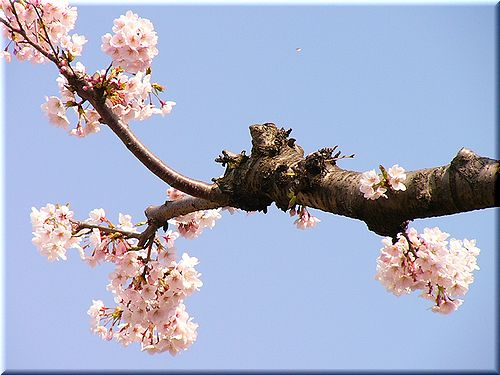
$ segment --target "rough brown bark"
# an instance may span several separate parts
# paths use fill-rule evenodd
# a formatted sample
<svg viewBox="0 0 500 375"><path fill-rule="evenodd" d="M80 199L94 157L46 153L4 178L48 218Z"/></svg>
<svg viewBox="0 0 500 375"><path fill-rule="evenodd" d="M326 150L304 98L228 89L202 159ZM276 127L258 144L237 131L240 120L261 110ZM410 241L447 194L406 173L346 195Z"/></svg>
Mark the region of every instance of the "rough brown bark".
<svg viewBox="0 0 500 375"><path fill-rule="evenodd" d="M461 149L449 165L407 172L406 191L387 192L388 199L381 198L374 201L365 199L359 189L360 173L341 169L336 164L336 157L332 156L333 149L323 149L305 157L302 149L289 137L290 131L279 129L273 124L250 126L253 147L250 157L243 154L234 155L226 151L218 160L228 165L224 177L216 181L222 191L230 196L230 205L248 210L265 210L273 201L280 209L287 210L292 192L296 197L296 203L328 212L361 220L367 224L369 229L381 235L395 235L412 219L447 215L490 207L498 206L495 195L499 166L499 161L479 156L465 148Z"/></svg>

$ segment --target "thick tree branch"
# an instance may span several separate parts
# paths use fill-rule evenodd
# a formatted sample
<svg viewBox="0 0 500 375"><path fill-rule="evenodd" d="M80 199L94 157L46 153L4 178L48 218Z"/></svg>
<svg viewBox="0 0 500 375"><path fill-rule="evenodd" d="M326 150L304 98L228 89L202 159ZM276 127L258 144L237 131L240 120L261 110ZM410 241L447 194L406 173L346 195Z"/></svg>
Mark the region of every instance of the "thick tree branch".
<svg viewBox="0 0 500 375"><path fill-rule="evenodd" d="M362 220L367 224L370 230L382 235L393 235L400 231L405 222L420 218L424 218L448 215L491 207L499 206L495 199L495 185L498 178L498 161L478 156L470 150L462 148L448 165L438 167L407 172L406 191L388 192L388 199L381 198L375 201L366 200L358 190L360 173L343 170L337 167L330 168L324 176L316 180L312 186L298 194L298 202L305 205L326 211Z"/></svg>
<svg viewBox="0 0 500 375"><path fill-rule="evenodd" d="M229 205L247 210L261 210L265 212L272 201L281 209L285 210L289 209L291 197L295 196L295 203L364 221L369 229L379 234L392 236L401 231L408 221L419 218L449 215L462 212L498 206L499 202L495 200L495 195L499 166L498 161L478 156L468 149L461 149L450 164L439 167L407 172L406 191L388 192L388 199L381 198L375 201L365 199L359 189L359 180L361 173L344 170L335 165L339 155L332 156L333 149L324 149L305 157L302 149L289 137L290 131L279 129L273 124L250 126L253 147L251 155L235 154L225 151L218 161L228 166L223 178L216 180L222 191L228 194L231 198Z"/></svg>

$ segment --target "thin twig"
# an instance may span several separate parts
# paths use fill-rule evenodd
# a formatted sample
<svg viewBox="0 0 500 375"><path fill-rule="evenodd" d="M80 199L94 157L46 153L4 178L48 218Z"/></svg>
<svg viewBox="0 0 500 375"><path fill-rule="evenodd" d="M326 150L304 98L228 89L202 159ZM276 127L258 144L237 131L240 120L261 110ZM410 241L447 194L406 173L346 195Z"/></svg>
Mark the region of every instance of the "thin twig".
<svg viewBox="0 0 500 375"><path fill-rule="evenodd" d="M117 233L121 234L126 237L140 239L141 237L141 233L138 233L115 228L106 227L88 223L84 222L77 221L73 222L77 225L76 232L77 232L83 229L97 229L102 232L109 234L113 234Z"/></svg>
<svg viewBox="0 0 500 375"><path fill-rule="evenodd" d="M17 33L24 37L25 41L48 59L58 66L58 61L53 55L46 51L37 44L31 41L28 37L26 33L22 28L20 29L15 28L6 20L0 17L0 22L4 24L12 33Z"/></svg>

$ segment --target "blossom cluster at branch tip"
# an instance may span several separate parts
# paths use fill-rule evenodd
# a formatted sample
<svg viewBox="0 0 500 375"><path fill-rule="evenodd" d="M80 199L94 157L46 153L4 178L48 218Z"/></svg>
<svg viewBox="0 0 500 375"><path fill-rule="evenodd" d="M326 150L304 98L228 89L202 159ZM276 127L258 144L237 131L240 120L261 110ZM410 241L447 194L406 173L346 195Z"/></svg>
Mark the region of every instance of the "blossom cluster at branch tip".
<svg viewBox="0 0 500 375"><path fill-rule="evenodd" d="M109 276L110 281L108 288L113 294L117 306L113 308L106 308L101 300L94 301L88 312L91 318L91 330L106 340L114 339L125 346L135 342L141 343L142 349L152 354L168 351L173 355L188 348L196 339L197 335L196 330L198 326L187 313L183 302L185 298L201 288L202 284L199 274L194 267L198 264L197 258L191 257L184 252L179 262L175 261L175 249L171 248L164 253L158 254L157 259L145 265L144 258L145 254L138 252L128 252L116 261L117 268Z"/></svg>
<svg viewBox="0 0 500 375"><path fill-rule="evenodd" d="M140 17L131 11L127 11L125 15L121 15L118 19L115 19L113 29L114 35L107 33L102 38L102 50L112 58L114 66L119 67L130 73L137 73L141 71L146 71L151 65L152 59L159 53L156 47L158 38L151 21Z"/></svg>
<svg viewBox="0 0 500 375"><path fill-rule="evenodd" d="M130 215L119 213L117 225L111 222L102 208L91 210L87 219L83 221L74 220L74 213L66 206L48 204L40 209L32 208L31 217L33 228L33 242L45 257L52 261L66 258L66 250L73 247L78 250L82 259L92 267L102 263L114 263L115 269L109 276L108 290L112 292L116 306L107 308L101 300L94 300L88 312L91 318L91 331L106 340L115 340L125 346L135 342L141 344L142 350L151 354L169 351L173 355L187 348L196 341L198 326L188 314L184 303L185 299L201 288L203 284L200 279L201 274L195 268L199 260L184 253L180 260L176 260L175 242L180 235L189 238L197 237L205 227L213 227L220 216L217 210L202 211L194 216L190 214L174 220L180 231L169 230L162 236L158 237L146 248L138 248L138 231ZM169 190L169 196L181 199L185 194L175 190ZM197 231L182 226L197 225ZM184 223L189 217L189 225Z"/></svg>
<svg viewBox="0 0 500 375"><path fill-rule="evenodd" d="M389 237L382 240L384 246L377 260L377 272L375 278L383 284L388 291L398 296L418 290L422 291L420 296L435 303L431 311L443 314L448 314L456 310L464 301L457 297L463 297L467 292L470 285L474 280L473 271L479 269L476 259L480 252L476 245L475 240L462 240L451 239L446 241L449 235L436 227L431 229L425 228L423 233L419 234L413 227L404 234L399 234L395 243Z"/></svg>
<svg viewBox="0 0 500 375"><path fill-rule="evenodd" d="M109 276L108 290L113 293L116 306L112 308L105 307L101 300L94 301L88 312L91 318L91 330L105 340L113 339L125 346L135 342L140 343L143 350L151 354L168 351L173 355L188 348L197 338L196 325L185 309L184 299L200 289L203 285L195 268L199 260L184 253L180 261L176 261L175 241L179 236L178 232L169 231L157 241L154 249L134 249L136 239L116 240L94 228L90 243L94 249L91 264L105 261L114 263L117 267ZM129 231L135 231L130 215L120 214L117 228ZM91 212L87 221L93 223L108 223L103 209L96 209Z"/></svg>
<svg viewBox="0 0 500 375"><path fill-rule="evenodd" d="M131 76L124 73L121 68L113 68L109 71L101 70L91 75L87 74L85 66L78 62L72 68L86 83L85 90L96 89L105 90L107 104L122 121L129 122L133 120L142 121L147 119L153 115L162 115L169 114L176 103L172 101L162 101L158 95L157 85L150 82L151 75L141 72ZM100 131L100 114L91 107L84 107L84 101L78 99L76 93L70 90L68 81L64 74L60 74L57 80L62 100L54 96L47 98L45 102L41 107L48 117L50 122L60 127L66 128L69 122L65 112L72 109L78 117L78 121L76 127L70 131L71 135L82 137ZM151 100L152 95L157 97L160 107L156 107Z"/></svg>
<svg viewBox="0 0 500 375"><path fill-rule="evenodd" d="M70 122L67 111L74 111L78 120L75 128L68 131L71 135L83 137L99 131L101 118L97 111L84 99L77 96L77 89L69 84L67 76L77 76L80 82L84 82L83 91L96 90L103 93L107 104L120 119L127 123L132 120L142 121L154 115L167 115L177 103L161 99L159 94L165 90L164 86L151 81L151 61L158 53L156 48L157 36L151 21L142 18L130 11L114 21L114 35L106 34L103 38L103 50L113 58L114 69L100 70L91 75L86 73L86 67L79 62L72 66L73 59L81 54L82 47L87 41L85 37L77 34L68 34L74 27L77 16L76 7L70 7L67 0L19 1L0 0L1 8L7 25L1 23L2 31L10 43L0 55L9 62L12 58L11 51L18 59L41 63L47 61L46 53L57 65L61 73L57 80L60 91L60 97L54 96L47 97L41 107L51 123L66 130Z"/></svg>
<svg viewBox="0 0 500 375"><path fill-rule="evenodd" d="M1 55L9 62L13 54L18 60L36 63L43 63L47 61L46 56L27 41L35 43L45 52L57 58L63 57L70 60L81 54L83 45L88 41L84 36L76 34L71 35L67 34L74 28L77 16L77 7L70 7L67 0L47 0L43 1L35 0L19 1L1 0L1 11L11 27L1 24L3 34L10 42Z"/></svg>
<svg viewBox="0 0 500 375"><path fill-rule="evenodd" d="M372 170L362 173L360 177L360 183L359 190L364 194L364 198L372 200L375 200L381 197L388 198L386 194L387 190L389 189L393 191L405 191L407 186L403 183L406 179L405 169L396 164L387 170L384 167L380 166L382 174L377 174L375 170Z"/></svg>
<svg viewBox="0 0 500 375"><path fill-rule="evenodd" d="M71 221L74 214L67 205L61 205L48 204L39 210L33 207L30 215L33 231L33 237L32 242L39 250L41 255L46 256L50 262L61 259L66 260L66 251L71 248L76 248L81 251L80 242L80 238L72 236L73 232L73 225Z"/></svg>

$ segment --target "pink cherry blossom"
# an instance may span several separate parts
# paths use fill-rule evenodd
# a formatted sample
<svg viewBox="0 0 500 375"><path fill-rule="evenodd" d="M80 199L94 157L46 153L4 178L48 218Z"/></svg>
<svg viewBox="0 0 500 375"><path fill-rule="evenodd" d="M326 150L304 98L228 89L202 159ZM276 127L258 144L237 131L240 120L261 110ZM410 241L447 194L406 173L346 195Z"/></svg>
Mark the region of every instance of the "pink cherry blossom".
<svg viewBox="0 0 500 375"><path fill-rule="evenodd" d="M396 191L397 190L405 191L406 187L403 183L406 179L405 169L401 167L397 164L396 164L389 168L387 172L389 179L388 181L391 188Z"/></svg>
<svg viewBox="0 0 500 375"><path fill-rule="evenodd" d="M406 235L399 234L397 242L393 244L390 238L384 238L380 256L377 260L377 273L375 277L392 293L398 296L417 290L423 290L422 297L436 302L431 311L444 314L448 314L454 311L464 302L457 298L465 295L474 279L472 272L478 268L476 259L479 251L471 241L451 239L448 247L448 234L436 227L431 229L425 228L423 234L418 234L414 228L410 229ZM464 243L472 248L467 248ZM406 237L410 239L409 244Z"/></svg>
<svg viewBox="0 0 500 375"><path fill-rule="evenodd" d="M167 102L163 102L161 106L160 113L161 115L170 114L173 108L176 104L176 102L172 101L165 101Z"/></svg>
<svg viewBox="0 0 500 375"><path fill-rule="evenodd" d="M165 241L165 242L167 249L173 248L175 240L178 238L180 234L176 231L169 230L162 236Z"/></svg>
<svg viewBox="0 0 500 375"><path fill-rule="evenodd" d="M5 50L1 51L0 52L0 58L4 58L7 63L10 63L12 59L12 54Z"/></svg>
<svg viewBox="0 0 500 375"><path fill-rule="evenodd" d="M81 54L82 47L86 40L83 36L75 34L71 36L68 34L74 27L77 16L77 9L74 7L70 7L67 0L47 0L41 1L37 0L12 2L4 0L0 4L5 18L13 28L23 30L29 40L36 43L46 52L52 54L54 53L52 46L55 48L59 46L67 53L76 56ZM34 63L43 63L48 60L42 53L28 43L23 35L13 31L3 24L0 25L3 32L4 36L12 41L14 55L18 60L25 61L30 61ZM43 15L40 20L38 14ZM42 23L43 27L39 27Z"/></svg>
<svg viewBox="0 0 500 375"><path fill-rule="evenodd" d="M105 211L103 208L98 208L100 209L95 209L89 212L89 219L85 220L89 223L97 224L101 224L105 219L106 218Z"/></svg>
<svg viewBox="0 0 500 375"><path fill-rule="evenodd" d="M66 128L70 123L66 115L66 109L63 103L58 97L52 96L50 97L46 97L46 102L40 106L41 108L47 116L50 122L55 125L59 127Z"/></svg>
<svg viewBox="0 0 500 375"><path fill-rule="evenodd" d="M205 228L213 228L217 220L221 218L220 213L221 209L215 209L211 210L207 210L194 212L189 214L177 217L168 221L171 224L175 225L179 234L185 238L189 239L193 239L198 237L202 233ZM175 196L175 192L172 194Z"/></svg>
<svg viewBox="0 0 500 375"><path fill-rule="evenodd" d="M156 46L158 38L152 23L149 20L142 18L128 10L125 14L114 20L114 24L113 29L114 35L107 33L102 38L102 50L112 58L114 66L119 66L127 72L136 73L143 71L150 67L152 60L158 53Z"/></svg>
<svg viewBox="0 0 500 375"><path fill-rule="evenodd" d="M381 197L388 198L386 194L387 190L397 191L398 190L405 191L406 187L403 183L406 178L405 170L397 164L395 164L386 172L382 166L379 166L383 173L383 176L378 174L373 170L368 171L361 174L359 182L360 182L359 189L363 194L364 198L372 200L375 200Z"/></svg>
<svg viewBox="0 0 500 375"><path fill-rule="evenodd" d="M382 186L378 186L381 182L381 178L374 170L370 170L361 174L360 179L360 185L359 190L364 194L364 198L375 200L382 196L386 198L385 192L388 190Z"/></svg>
<svg viewBox="0 0 500 375"><path fill-rule="evenodd" d="M78 237L73 237L73 227L71 221L74 213L66 206L57 206L52 204L48 204L39 210L33 207L30 217L33 229L33 237L32 242L39 250L41 255L46 256L49 261L61 260L66 260L66 251L71 248L81 249L79 245L81 239Z"/></svg>
<svg viewBox="0 0 500 375"><path fill-rule="evenodd" d="M105 306L101 300L94 300L88 311L90 318L91 331L105 340L115 340L124 345L140 343L143 350L152 353L169 352L173 355L188 348L196 339L196 325L185 309L184 300L202 287L201 275L195 268L199 262L197 258L184 253L178 262L175 257L174 241L178 238L179 232L170 230L165 235L162 241L158 240L153 243L154 248L142 249L136 247L137 239L134 235L129 239L124 232L137 233L130 215L119 213L117 226L106 217L104 209L100 208L91 210L88 219L82 222L74 221L74 213L66 206L48 204L40 209L33 208L30 216L34 230L33 242L49 260L66 259L66 251L69 246L77 247L85 261L92 266L105 262L111 263L116 267L109 275L109 281L107 288L113 295L116 306L112 307ZM217 210L199 211L194 217L202 227L211 227L220 216ZM113 233L112 228L120 229L120 233Z"/></svg>

